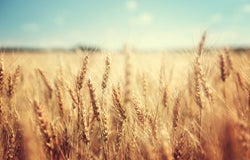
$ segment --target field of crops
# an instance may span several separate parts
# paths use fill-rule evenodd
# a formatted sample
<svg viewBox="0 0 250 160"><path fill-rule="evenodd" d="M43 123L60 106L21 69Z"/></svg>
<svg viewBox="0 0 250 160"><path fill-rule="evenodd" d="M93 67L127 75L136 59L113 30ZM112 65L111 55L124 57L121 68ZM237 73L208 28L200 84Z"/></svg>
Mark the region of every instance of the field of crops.
<svg viewBox="0 0 250 160"><path fill-rule="evenodd" d="M0 153L1 159L22 159L34 160L43 159L63 160L86 159L101 159L112 160L116 159L185 160L250 160L250 54L245 52L235 53L228 49L208 51L203 51L204 37L198 48L191 53L171 53L167 52L155 53L137 53L127 47L120 53L115 54L103 52L99 53L13 53L1 53L0 78Z"/></svg>

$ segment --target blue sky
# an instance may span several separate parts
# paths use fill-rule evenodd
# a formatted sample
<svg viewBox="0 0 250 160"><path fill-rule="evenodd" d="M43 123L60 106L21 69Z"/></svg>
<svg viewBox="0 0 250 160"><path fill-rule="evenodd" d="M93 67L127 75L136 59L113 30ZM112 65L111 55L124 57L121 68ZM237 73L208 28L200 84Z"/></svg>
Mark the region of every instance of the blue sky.
<svg viewBox="0 0 250 160"><path fill-rule="evenodd" d="M246 45L250 45L250 0L210 0L208 1L194 0L96 0L0 0L0 46L28 46L47 47L51 48L56 47L72 47L79 44L98 46L102 48L111 49L118 49L122 47L124 43L128 43L137 48L144 49L157 49L185 47L194 48L197 44L204 30L207 30L207 45L214 46L228 46L232 45L237 46Z"/></svg>

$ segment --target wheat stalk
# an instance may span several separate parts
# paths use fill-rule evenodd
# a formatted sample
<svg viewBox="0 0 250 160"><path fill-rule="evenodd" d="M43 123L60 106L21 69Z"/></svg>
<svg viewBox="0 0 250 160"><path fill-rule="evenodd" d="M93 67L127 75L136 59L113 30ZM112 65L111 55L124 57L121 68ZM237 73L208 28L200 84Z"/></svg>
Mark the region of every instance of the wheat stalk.
<svg viewBox="0 0 250 160"><path fill-rule="evenodd" d="M42 134L44 142L44 145L47 151L47 157L50 159L52 159L54 155L54 144L52 140L53 140L53 139L49 130L48 131L48 126L46 121L43 116L40 106L35 100L33 106L34 106L34 110L36 117L38 125L39 125L40 131Z"/></svg>
<svg viewBox="0 0 250 160"><path fill-rule="evenodd" d="M102 90L103 90L107 87L107 83L110 72L110 65L111 61L110 63L110 58L111 57L107 56L105 62L105 71L103 75L102 86Z"/></svg>
<svg viewBox="0 0 250 160"><path fill-rule="evenodd" d="M88 81L88 86L90 95L91 103L93 108L94 118L98 121L100 121L100 113L99 111L100 107L99 102L98 102L96 93L95 88L92 83L91 79L90 78Z"/></svg>
<svg viewBox="0 0 250 160"><path fill-rule="evenodd" d="M88 67L89 59L89 57L90 56L86 55L83 60L83 61L80 73L79 74L77 77L76 83L76 87L78 90L82 90L81 89L83 86L83 81L86 75Z"/></svg>

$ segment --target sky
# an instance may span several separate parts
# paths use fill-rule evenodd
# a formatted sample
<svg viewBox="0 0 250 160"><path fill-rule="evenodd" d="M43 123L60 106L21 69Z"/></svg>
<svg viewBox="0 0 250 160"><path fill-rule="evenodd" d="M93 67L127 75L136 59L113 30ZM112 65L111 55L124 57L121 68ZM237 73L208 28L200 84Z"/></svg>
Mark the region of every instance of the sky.
<svg viewBox="0 0 250 160"><path fill-rule="evenodd" d="M98 47L112 50L119 49L126 43L139 49L194 48L198 43L204 31L207 31L207 46L220 46L224 47L231 46L241 46L250 45L250 0L209 0L205 1L197 0L0 0L0 46L34 47L51 48L69 48L79 45L98 46Z"/></svg>

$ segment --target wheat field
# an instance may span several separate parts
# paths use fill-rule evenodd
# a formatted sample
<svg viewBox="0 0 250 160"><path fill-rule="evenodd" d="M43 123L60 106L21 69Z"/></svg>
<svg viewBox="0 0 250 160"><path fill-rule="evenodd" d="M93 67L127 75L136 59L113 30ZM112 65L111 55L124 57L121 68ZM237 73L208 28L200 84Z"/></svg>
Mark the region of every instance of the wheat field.
<svg viewBox="0 0 250 160"><path fill-rule="evenodd" d="M99 53L78 52L70 53L2 53L0 69L0 139L1 143L0 152L1 159L30 160L58 160L97 159L112 160L119 159L180 160L250 160L250 54L246 52L235 53L229 49L221 49L209 51L204 50L204 36L196 50L192 52L174 53L163 52L159 53L136 53L128 48L117 54L103 52Z"/></svg>

